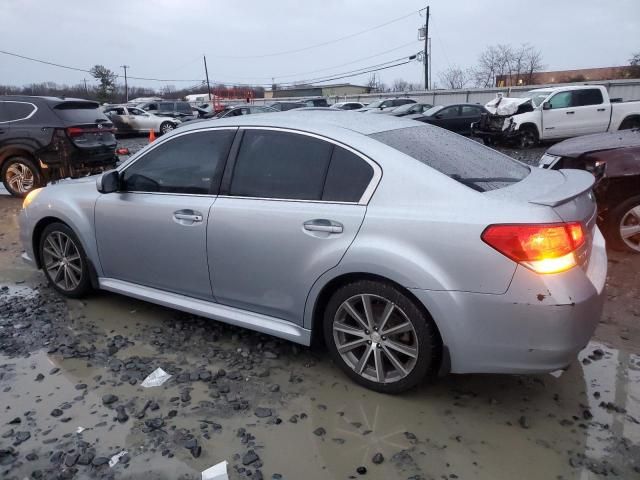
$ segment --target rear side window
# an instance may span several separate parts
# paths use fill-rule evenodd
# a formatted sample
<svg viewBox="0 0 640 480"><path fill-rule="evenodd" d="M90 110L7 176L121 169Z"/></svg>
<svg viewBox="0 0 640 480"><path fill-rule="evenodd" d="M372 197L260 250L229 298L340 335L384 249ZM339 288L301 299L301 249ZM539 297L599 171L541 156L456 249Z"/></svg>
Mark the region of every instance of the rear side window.
<svg viewBox="0 0 640 480"><path fill-rule="evenodd" d="M236 130L220 130L193 133L176 137L160 145L135 162L123 172L123 186L126 191L195 194L207 194L217 191L226 159Z"/></svg>
<svg viewBox="0 0 640 480"><path fill-rule="evenodd" d="M177 103L176 106L177 107L176 110L181 113L186 113L191 114L192 112L192 110L190 104L186 103Z"/></svg>
<svg viewBox="0 0 640 480"><path fill-rule="evenodd" d="M369 136L419 161L461 183L477 191L487 191L506 187L523 179L530 173L529 168L505 155L471 140L444 130L435 128L425 125L386 131Z"/></svg>
<svg viewBox="0 0 640 480"><path fill-rule="evenodd" d="M230 195L248 197L307 200L320 200L332 152L332 144L309 136L275 131L247 130L244 135L235 166L230 188Z"/></svg>
<svg viewBox="0 0 640 480"><path fill-rule="evenodd" d="M581 106L598 105L603 103L603 97L601 91L598 89L583 89L573 91L573 106L577 107Z"/></svg>
<svg viewBox="0 0 640 480"><path fill-rule="evenodd" d="M26 119L35 112L36 108L33 104L26 102L21 102L8 101L4 102L0 102L0 123L18 121Z"/></svg>
<svg viewBox="0 0 640 480"><path fill-rule="evenodd" d="M99 104L92 102L66 102L54 106L53 109L56 114L60 119L69 124L93 124L93 123L106 121L107 119L103 113L99 108Z"/></svg>
<svg viewBox="0 0 640 480"><path fill-rule="evenodd" d="M458 116L459 116L459 107L455 106L453 107L446 107L436 113L438 114L436 114L438 118L454 118Z"/></svg>
<svg viewBox="0 0 640 480"><path fill-rule="evenodd" d="M159 111L162 112L173 112L174 110L174 103L170 102L172 103L160 103L159 106Z"/></svg>
<svg viewBox="0 0 640 480"><path fill-rule="evenodd" d="M358 202L371 181L374 172L372 166L362 159L353 153L343 148L336 146L334 148L332 157L324 188L322 199L326 201Z"/></svg>
<svg viewBox="0 0 640 480"><path fill-rule="evenodd" d="M479 107L469 106L463 106L462 109L462 116L469 116L480 115L481 111Z"/></svg>

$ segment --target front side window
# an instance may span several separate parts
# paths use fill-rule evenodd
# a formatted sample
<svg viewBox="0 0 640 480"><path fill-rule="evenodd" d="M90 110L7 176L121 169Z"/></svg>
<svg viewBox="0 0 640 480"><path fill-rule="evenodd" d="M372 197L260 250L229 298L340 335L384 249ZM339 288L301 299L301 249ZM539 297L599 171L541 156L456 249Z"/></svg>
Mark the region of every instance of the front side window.
<svg viewBox="0 0 640 480"><path fill-rule="evenodd" d="M156 103L151 103L144 107L142 108L146 110L149 111L158 111L158 104Z"/></svg>
<svg viewBox="0 0 640 480"><path fill-rule="evenodd" d="M236 162L230 187L230 195L249 197L306 200L320 200L333 148L333 144L308 136L285 132L253 130L247 130L244 134Z"/></svg>
<svg viewBox="0 0 640 480"><path fill-rule="evenodd" d="M438 112L437 113L437 117L440 118L453 118L459 116L459 109L456 105L456 107L448 107L444 108Z"/></svg>
<svg viewBox="0 0 640 480"><path fill-rule="evenodd" d="M142 116L147 114L142 110L135 108L129 108L129 114L137 116Z"/></svg>
<svg viewBox="0 0 640 480"><path fill-rule="evenodd" d="M122 186L125 191L194 194L209 194L217 190L228 153L235 134L235 130L216 130L192 133L175 137L150 151L125 170L122 177Z"/></svg>
<svg viewBox="0 0 640 480"><path fill-rule="evenodd" d="M579 90L575 90L573 93L573 106L577 107L582 106L598 105L603 103L603 97L600 89L583 89Z"/></svg>
<svg viewBox="0 0 640 480"><path fill-rule="evenodd" d="M568 108L572 106L572 94L571 90L566 92L560 92L553 96L549 101L551 105L551 109L555 109Z"/></svg>
<svg viewBox="0 0 640 480"><path fill-rule="evenodd" d="M480 114L480 110L478 107L470 106L463 106L462 109L462 116L471 116L478 115Z"/></svg>

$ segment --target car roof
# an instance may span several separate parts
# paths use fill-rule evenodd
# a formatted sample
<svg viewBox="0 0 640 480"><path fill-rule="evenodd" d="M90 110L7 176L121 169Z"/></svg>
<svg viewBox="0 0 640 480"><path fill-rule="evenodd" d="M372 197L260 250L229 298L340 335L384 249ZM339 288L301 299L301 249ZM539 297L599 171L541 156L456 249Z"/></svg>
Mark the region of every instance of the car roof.
<svg viewBox="0 0 640 480"><path fill-rule="evenodd" d="M554 92L570 90L591 89L601 87L601 85L565 85L567 86L552 87L548 87L530 90L530 92L550 93Z"/></svg>
<svg viewBox="0 0 640 480"><path fill-rule="evenodd" d="M186 125L179 130L183 131L194 130L209 127L235 126L260 127L272 127L287 128L315 133L326 133L336 127L345 130L350 130L365 135L391 130L414 126L401 118L383 115L376 115L364 116L360 113L345 111L336 111L325 107L321 113L314 109L297 109L284 112L267 113L259 115L251 115L229 118L206 120L195 125Z"/></svg>
<svg viewBox="0 0 640 480"><path fill-rule="evenodd" d="M7 101L19 101L24 102L43 101L52 105L56 105L67 102L84 102L99 105L98 102L91 100L77 98L65 97L39 96L15 95L0 95L0 100Z"/></svg>

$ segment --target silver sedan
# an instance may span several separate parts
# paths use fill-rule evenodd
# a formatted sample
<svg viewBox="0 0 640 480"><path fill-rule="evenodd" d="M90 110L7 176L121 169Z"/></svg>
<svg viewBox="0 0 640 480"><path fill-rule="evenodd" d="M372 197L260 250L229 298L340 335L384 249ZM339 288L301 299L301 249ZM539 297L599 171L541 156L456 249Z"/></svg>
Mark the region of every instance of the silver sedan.
<svg viewBox="0 0 640 480"><path fill-rule="evenodd" d="M181 124L180 120L174 118L159 116L145 111L139 108L128 105L110 105L103 108L104 113L113 123L119 133L148 133L152 131L159 134L165 134L171 131Z"/></svg>
<svg viewBox="0 0 640 480"><path fill-rule="evenodd" d="M394 117L296 110L278 115L254 115L203 122L181 128L144 148L119 168L97 177L65 181L29 193L19 219L26 260L42 270L55 290L69 297L83 296L97 287L309 345L314 338L324 339L334 360L355 381L378 392L401 392L438 373L508 373L547 372L568 366L589 340L601 315L607 264L604 240L596 225L596 207L591 192L593 177L585 171L548 171L528 167L486 147L436 127Z"/></svg>

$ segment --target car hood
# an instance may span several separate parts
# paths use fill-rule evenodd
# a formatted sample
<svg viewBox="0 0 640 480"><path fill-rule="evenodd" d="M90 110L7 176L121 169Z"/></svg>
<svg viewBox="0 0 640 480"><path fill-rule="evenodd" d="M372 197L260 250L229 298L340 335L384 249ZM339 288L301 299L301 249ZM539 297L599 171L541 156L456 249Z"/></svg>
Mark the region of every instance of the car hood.
<svg viewBox="0 0 640 480"><path fill-rule="evenodd" d="M556 144L547 150L547 154L563 157L576 158L581 156L586 153L623 148L636 147L640 147L640 129L632 129L606 133L588 135L569 139Z"/></svg>
<svg viewBox="0 0 640 480"><path fill-rule="evenodd" d="M413 113L415 114L411 114L403 116L403 118L408 119L412 119L425 118L429 118L431 117L427 117L422 113Z"/></svg>
<svg viewBox="0 0 640 480"><path fill-rule="evenodd" d="M516 114L520 106L531 102L531 98L516 98L499 96L486 104L485 107L492 115L508 116Z"/></svg>

